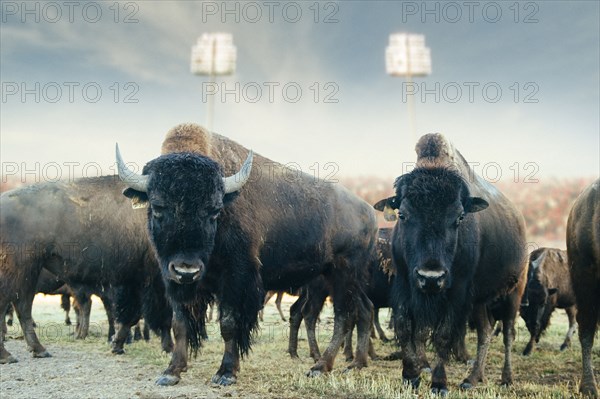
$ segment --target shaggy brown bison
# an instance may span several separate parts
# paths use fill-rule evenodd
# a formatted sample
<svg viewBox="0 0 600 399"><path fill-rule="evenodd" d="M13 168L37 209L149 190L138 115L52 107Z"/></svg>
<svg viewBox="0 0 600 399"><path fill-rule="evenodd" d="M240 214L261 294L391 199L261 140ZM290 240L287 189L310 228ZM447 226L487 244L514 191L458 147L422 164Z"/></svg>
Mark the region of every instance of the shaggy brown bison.
<svg viewBox="0 0 600 399"><path fill-rule="evenodd" d="M164 350L170 350L172 345L170 330L172 311L164 294L165 290L155 258L145 233L144 214L131 212L131 205L122 195L123 185L115 175L95 178L78 179L71 182L40 183L6 192L0 195L0 229L2 233L0 251L0 313L2 315L11 301L14 305L28 346L34 357L46 357L51 356L39 341L34 329L31 311L37 281L42 269L46 269L77 291L83 286L90 293L107 293L113 302L117 331L113 340L113 353L123 353L123 345L132 327L143 313L146 321L162 336ZM8 363L17 361L4 347L4 333L0 338L0 363Z"/></svg>
<svg viewBox="0 0 600 399"><path fill-rule="evenodd" d="M329 347L308 373L312 376L331 371L337 353L352 320L358 320L359 342L353 368L366 365L372 306L365 293L364 284L367 266L375 255L376 223L373 208L340 185L330 184L303 173L299 173L248 150L239 144L222 136L210 133L196 125L179 125L168 134L163 145L163 156L146 163L141 176L131 172L117 153L120 177L131 187L123 193L137 202L148 205L147 222L149 235L157 256L170 300L174 307L174 326L176 345L170 365L159 380L159 384L176 384L180 379L180 373L187 368L187 345L195 352L200 344L205 326L198 312L206 308L207 298L215 294L219 307L219 319L225 350L221 365L211 381L225 385L236 382L240 357L250 352L252 332L257 328L258 311L262 308L265 290L297 289L320 275L324 276L331 288L335 311L334 333Z"/></svg>

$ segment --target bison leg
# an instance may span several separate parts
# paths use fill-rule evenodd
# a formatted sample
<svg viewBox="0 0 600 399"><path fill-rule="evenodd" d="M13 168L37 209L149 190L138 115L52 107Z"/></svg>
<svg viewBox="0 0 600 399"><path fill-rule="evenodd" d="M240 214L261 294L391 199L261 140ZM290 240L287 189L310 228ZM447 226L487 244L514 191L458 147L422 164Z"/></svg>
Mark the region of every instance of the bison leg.
<svg viewBox="0 0 600 399"><path fill-rule="evenodd" d="M311 289L310 284L307 289L308 291L308 295L307 299L302 307L302 315L304 319L311 358L316 362L320 359L321 355L316 336L316 326L318 318L327 297L327 292L321 290Z"/></svg>
<svg viewBox="0 0 600 399"><path fill-rule="evenodd" d="M357 320L357 343L354 361L349 365L347 369L360 368L366 367L368 363L368 357L370 341L370 334L372 330L373 322L373 306L371 302L365 294L361 291L359 298L359 300L356 304Z"/></svg>
<svg viewBox="0 0 600 399"><path fill-rule="evenodd" d="M536 336L536 334L535 333L531 333L530 338L525 348L524 347L523 355L526 356L530 355L532 351L535 344Z"/></svg>
<svg viewBox="0 0 600 399"><path fill-rule="evenodd" d="M111 300L103 293L100 297L103 303L107 317L108 327L108 343L112 342L112 339L115 334L115 322L114 318L113 305Z"/></svg>
<svg viewBox="0 0 600 399"><path fill-rule="evenodd" d="M508 385L512 384L512 347L515 337L515 328L514 326L519 306L519 299L516 294L520 297L520 293L515 291L510 296L512 297L508 299L506 314L502 321L504 352L504 365L502 370L501 385Z"/></svg>
<svg viewBox="0 0 600 399"><path fill-rule="evenodd" d="M477 332L477 352L476 359L471 372L469 376L464 380L460 386L463 389L467 389L471 388L478 383L484 381L484 372L485 364L491 339L492 326L490 325L487 308L484 304L478 304L473 306L473 318Z"/></svg>
<svg viewBox="0 0 600 399"><path fill-rule="evenodd" d="M431 392L434 394L438 394L442 396L447 396L448 392L447 383L447 378L445 370L445 365L448 359L449 351L446 351L444 357L440 357L437 364L432 373Z"/></svg>
<svg viewBox="0 0 600 399"><path fill-rule="evenodd" d="M432 373L431 392L437 395L445 396L449 393L447 385L447 377L445 369L447 363L453 350L459 347L466 333L466 325L455 319L456 320L444 320L438 328L434 329L433 334L432 341L436 351L437 357L437 363ZM418 339L415 344L421 344L422 339Z"/></svg>
<svg viewBox="0 0 600 399"><path fill-rule="evenodd" d="M345 340L343 344L344 348L343 352L346 362L350 362L354 360L353 347L353 337L354 325L346 335Z"/></svg>
<svg viewBox="0 0 600 399"><path fill-rule="evenodd" d="M43 358L51 356L41 344L38 339L34 327L34 323L31 314L33 299L34 294L31 294L19 299L18 301L14 303L15 310L19 319L29 350L35 358Z"/></svg>
<svg viewBox="0 0 600 399"><path fill-rule="evenodd" d="M77 324L75 339L84 339L88 336L91 310L92 303L91 298L88 294L82 293L77 295L77 301L79 305L77 310L79 315Z"/></svg>
<svg viewBox="0 0 600 399"><path fill-rule="evenodd" d="M572 337L575 332L577 328L577 325L575 320L576 316L576 306L572 306L565 309L568 317L569 324L569 328L566 335L565 339L563 343L560 347L560 350L563 351L570 346Z"/></svg>
<svg viewBox="0 0 600 399"><path fill-rule="evenodd" d="M141 332L140 322L139 322L134 326L134 330L133 339L135 341L140 341L142 338L142 330Z"/></svg>
<svg viewBox="0 0 600 399"><path fill-rule="evenodd" d="M65 325L69 326L72 324L69 315L70 310L71 306L70 299L71 301L71 296L68 294L62 294L61 297L61 307L65 312Z"/></svg>
<svg viewBox="0 0 600 399"><path fill-rule="evenodd" d="M454 357L458 362L467 364L470 359L470 355L467 350L465 341L466 335L466 334L460 339L455 340L454 345L453 351L454 353Z"/></svg>
<svg viewBox="0 0 600 399"><path fill-rule="evenodd" d="M143 340L147 342L150 340L150 328L148 323L146 322L144 322L144 326L142 334ZM171 349L172 351L172 341L169 350L166 350L166 352L170 352ZM170 338L170 331L167 330L167 334ZM160 338L164 338L164 335L163 337ZM164 349L164 344L163 347Z"/></svg>
<svg viewBox="0 0 600 399"><path fill-rule="evenodd" d="M581 381L579 389L582 394L588 396L597 398L599 396L592 365L592 351L596 329L599 318L597 305L593 303L594 299L592 297L586 301L578 301L577 318L579 326L579 338L582 350L582 366L583 368ZM594 292L592 290L583 292Z"/></svg>
<svg viewBox="0 0 600 399"><path fill-rule="evenodd" d="M123 347L131 331L132 326L136 324L141 317L141 311L140 296L133 287L127 287L122 286L114 288L115 298L115 307L114 305L116 331L112 343L112 353L117 354L125 354Z"/></svg>
<svg viewBox="0 0 600 399"><path fill-rule="evenodd" d="M322 374L323 373L331 371L333 367L334 360L344 339L350 328L351 320L352 318L344 312L337 310L334 319L334 327L333 336L327 348L321 357L311 369L307 372L307 376L314 377Z"/></svg>
<svg viewBox="0 0 600 399"><path fill-rule="evenodd" d="M284 293L285 292L279 291L277 294L275 302L277 309L283 322L285 322L287 321L282 310L281 305Z"/></svg>
<svg viewBox="0 0 600 399"><path fill-rule="evenodd" d="M212 383L226 386L231 385L236 383L237 379L236 375L240 368L238 351L235 342L236 322L233 316L222 309L223 315L222 313L220 320L221 335L225 343L225 349L220 367L211 380Z"/></svg>
<svg viewBox="0 0 600 399"><path fill-rule="evenodd" d="M292 305L290 308L290 320L289 318L290 326L288 348L288 352L292 358L299 358L297 351L298 343L298 336L301 323L303 318L302 311L302 307L306 300L306 294L304 288L298 298Z"/></svg>
<svg viewBox="0 0 600 399"><path fill-rule="evenodd" d="M402 346L401 352L402 366L403 364L402 375L404 384L409 385L416 390L420 384L421 365L421 361L418 355L418 351L413 340L400 341Z"/></svg>
<svg viewBox="0 0 600 399"><path fill-rule="evenodd" d="M13 363L17 362L17 359L10 354L4 347L4 343L6 332L6 326L3 318L2 323L2 328L0 328L0 364L4 364ZM0 303L0 314L5 314L6 311L10 303L4 300L4 303ZM0 298L0 300L3 299L5 298Z"/></svg>
<svg viewBox="0 0 600 399"><path fill-rule="evenodd" d="M175 311L173 317L172 326L175 342L174 348L172 352L171 359L169 365L156 382L157 385L168 386L177 384L180 380L180 373L187 371L187 359L188 355L187 346L187 332L185 324L185 320L183 320L180 313Z"/></svg>
<svg viewBox="0 0 600 399"><path fill-rule="evenodd" d="M346 288L341 286L334 290L333 296L334 300L334 329L332 338L327 348L321 357L307 373L308 377L315 377L332 370L333 366L334 360L346 335L350 330L353 320L353 313L351 309L346 309L342 304L352 303L344 298L344 292Z"/></svg>

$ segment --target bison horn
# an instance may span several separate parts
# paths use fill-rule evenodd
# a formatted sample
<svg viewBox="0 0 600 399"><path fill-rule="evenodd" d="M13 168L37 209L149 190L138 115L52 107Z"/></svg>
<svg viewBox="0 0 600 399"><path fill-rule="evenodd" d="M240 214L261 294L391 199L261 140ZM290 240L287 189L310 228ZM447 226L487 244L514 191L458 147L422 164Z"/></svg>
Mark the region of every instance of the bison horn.
<svg viewBox="0 0 600 399"><path fill-rule="evenodd" d="M143 192L147 192L147 188L148 180L149 176L145 175L140 175L136 173L129 169L123 160L120 153L119 147L117 142L116 147L116 156L117 162L118 174L121 180L125 183L131 188L138 191Z"/></svg>
<svg viewBox="0 0 600 399"><path fill-rule="evenodd" d="M223 178L223 181L225 194L227 194L239 191L245 184L249 179L253 161L253 152L254 151L250 150L246 160L240 169L235 175Z"/></svg>

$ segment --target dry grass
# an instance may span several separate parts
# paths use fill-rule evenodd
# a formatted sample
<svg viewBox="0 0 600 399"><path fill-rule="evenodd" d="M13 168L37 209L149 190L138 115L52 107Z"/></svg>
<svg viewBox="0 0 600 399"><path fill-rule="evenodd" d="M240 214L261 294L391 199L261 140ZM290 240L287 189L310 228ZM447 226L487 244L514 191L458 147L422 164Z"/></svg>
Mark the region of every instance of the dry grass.
<svg viewBox="0 0 600 399"><path fill-rule="evenodd" d="M369 367L360 371L343 373L345 363L343 357L339 355L333 373L319 378L309 379L303 374L313 365L308 353L306 340L300 340L301 360L293 360L286 354L288 325L280 320L273 305L267 305L265 319L250 356L243 362L237 385L227 388L211 387L215 396L237 397L276 398L423 398L429 397L430 374L424 374L420 390L414 391L403 386L401 380L401 361L371 361ZM558 349L567 330L567 322L563 312L559 311L554 316L552 324L531 357L524 357L520 355L529 337L523 323L519 321L513 355L514 385L508 388L498 387L503 359L502 336L494 339L487 363L487 381L468 392L459 391L458 385L467 374L470 366L454 363L447 368L451 398L554 398L577 397L576 393L581 369L579 341L576 335L572 347L561 353ZM104 335L107 327L100 303L95 303L92 317L93 335L85 341L75 341L69 333L73 329L62 325L62 317L57 302L45 300L34 304L34 317L39 324L40 338L54 352L62 346L91 353L107 354L108 348ZM214 322L209 324L209 337L197 359L193 360L181 383L193 386L198 384L210 385L210 378L219 366L223 347L217 326ZM149 343L138 342L126 347L126 358L135 364L166 367L170 356L160 352L158 339L154 338ZM327 306L321 317L319 332L319 342L323 351L329 339L332 325L332 306ZM395 346L376 341L377 354L386 355L395 350ZM470 353L475 354L475 334L469 333L467 343ZM9 337L16 338L20 335L19 329L14 327L9 332ZM597 368L600 352L596 346L594 352ZM284 302L284 312L288 312L291 301ZM382 310L381 319L387 321L387 310ZM192 394L178 397L197 397ZM123 381L129 377L124 374ZM301 337L306 337L303 330Z"/></svg>

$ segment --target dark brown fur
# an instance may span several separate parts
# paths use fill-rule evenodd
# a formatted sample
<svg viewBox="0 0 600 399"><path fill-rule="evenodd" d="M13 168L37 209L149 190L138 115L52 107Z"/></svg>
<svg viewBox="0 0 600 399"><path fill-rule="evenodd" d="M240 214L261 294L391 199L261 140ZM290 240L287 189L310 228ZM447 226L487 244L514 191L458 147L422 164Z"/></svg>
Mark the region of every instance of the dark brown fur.
<svg viewBox="0 0 600 399"><path fill-rule="evenodd" d="M571 274L572 286L575 294L577 306L577 321L579 325L579 337L582 349L582 360L583 370L580 387L580 392L589 396L598 397L598 391L593 372L592 361L592 349L595 335L600 318L600 179L591 184L577 199L573 205L567 222L567 250Z"/></svg>

